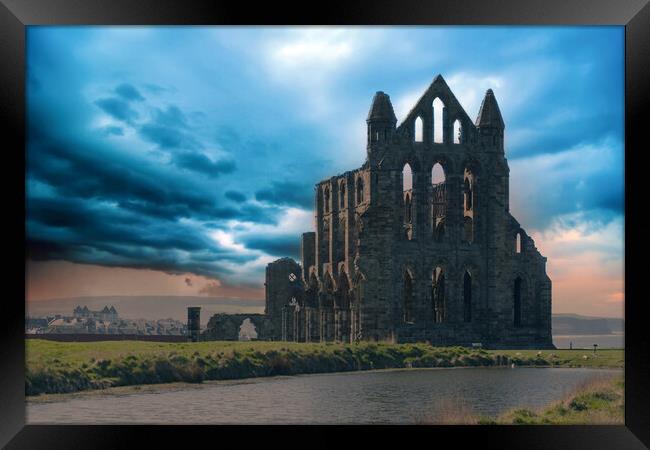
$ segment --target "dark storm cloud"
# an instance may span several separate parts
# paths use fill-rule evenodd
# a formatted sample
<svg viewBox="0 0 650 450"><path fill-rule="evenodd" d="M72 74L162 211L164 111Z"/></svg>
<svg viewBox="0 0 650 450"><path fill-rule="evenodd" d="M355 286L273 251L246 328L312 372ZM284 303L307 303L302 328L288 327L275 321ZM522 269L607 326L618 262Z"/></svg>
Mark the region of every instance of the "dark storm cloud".
<svg viewBox="0 0 650 450"><path fill-rule="evenodd" d="M242 203L246 201L246 196L240 192L238 191L226 191L224 194L228 200L232 200L234 202L238 203Z"/></svg>
<svg viewBox="0 0 650 450"><path fill-rule="evenodd" d="M231 272L220 263L227 261L241 265L251 260L253 256L233 254L226 249L219 248L196 227L178 222L170 223L151 220L144 216L134 215L117 208L104 207L88 200L52 199L28 200L28 255L33 259L60 259L75 262L120 267L146 268L173 273L189 272L214 277Z"/></svg>
<svg viewBox="0 0 650 450"><path fill-rule="evenodd" d="M192 149L201 147L194 137L178 129L153 123L148 123L141 126L139 131L141 136L148 141L158 145L162 148L172 149L177 148L188 148Z"/></svg>
<svg viewBox="0 0 650 450"><path fill-rule="evenodd" d="M220 160L214 162L202 153L192 152L184 152L180 153L175 153L173 157L173 161L178 167L202 173L210 177L215 178L222 174L225 174L234 172L236 168L235 162L231 160Z"/></svg>
<svg viewBox="0 0 650 450"><path fill-rule="evenodd" d="M132 202L143 208L149 205L157 209L159 215L165 215L171 218L182 216L190 213L210 217L216 214L214 197L205 191L197 190L195 184L176 176L172 173L164 172L155 167L143 165L137 159L115 153L108 155L95 148L87 148L81 144L66 145L51 143L39 147L35 145L28 155L28 163L33 176L54 187L62 195L70 197L93 198L115 201L133 207Z"/></svg>
<svg viewBox="0 0 650 450"><path fill-rule="evenodd" d="M99 137L108 133L119 137L122 127L101 128L99 135L72 133L55 135L47 125L49 118L44 104L35 104L31 110L27 181L34 188L28 189L27 208L28 257L37 260L56 259L115 267L147 268L172 273L188 272L218 278L233 272L222 263L245 264L258 256L237 253L219 246L199 223L203 220L211 221L216 229L223 227L220 221L234 219L273 224L278 210L240 203L234 207L219 204L219 197L214 187L184 173L180 168L209 175L208 179L234 171L234 161L226 160L213 162L203 155L188 152L172 153L173 165L155 164L136 152L123 152L109 146ZM182 133L190 128L181 109L172 106L155 112L152 117L157 126ZM99 102L100 107L114 106L118 103ZM120 117L129 118L129 114L110 110ZM43 189L50 194L41 196Z"/></svg>
<svg viewBox="0 0 650 450"><path fill-rule="evenodd" d="M116 87L115 91L118 95L127 100L136 101L144 101L145 99L135 87L127 83L123 83Z"/></svg>
<svg viewBox="0 0 650 450"><path fill-rule="evenodd" d="M269 31L246 31L248 53L226 43L232 36L204 39L167 28L149 31L147 39L126 33L81 27L30 27L27 46L29 135L27 154L28 238L31 252L39 257L114 266L139 267L220 276L252 254L297 255L298 242L291 237L243 236L252 224L275 224L287 206L313 210L314 183L328 175L359 167L365 155L363 136L370 89L387 89L397 107L399 99L439 72L449 81L469 79L468 89L495 89L506 121L506 152L511 168L511 200L532 210L528 219L517 216L524 226L543 230L555 217L580 210L611 217L622 214L622 156L601 167L595 157L578 157L553 166L543 165L543 158L602 141L606 135L622 143L624 32L610 27L568 30L523 28L444 31L445 39L439 39L441 31L420 29L377 31L385 39L403 42L422 56L414 66L411 52L379 46L381 56L372 49L358 53L364 64L338 65L334 78L314 78L306 90L302 82L304 70L289 70L274 62L275 77L267 76L269 58L250 58L259 50L268 52ZM221 246L213 237L217 231L257 252L239 252ZM94 128L101 113L120 121L117 126ZM233 270L239 275L258 270L256 282L263 277L261 265ZM134 46L139 48L138 58L124 58L124 49ZM169 71L167 53L183 62ZM526 51L526 44L540 37L543 46ZM89 101L82 93L96 92L99 86L109 87ZM295 39L281 31L278 42ZM441 43L432 54L429 50L432 40ZM469 58L457 59L459 47ZM492 79L502 81L501 87L493 85ZM212 155L228 153L218 161Z"/></svg>
<svg viewBox="0 0 650 450"><path fill-rule="evenodd" d="M144 246L159 249L177 249L187 251L195 251L215 246L206 236L199 235L190 227L177 224L173 227L141 215L132 214L121 209L79 199L43 198L34 198L27 201L27 211L31 221L52 229L65 230L60 236L72 243L95 242L119 243L125 245Z"/></svg>
<svg viewBox="0 0 650 450"><path fill-rule="evenodd" d="M132 122L139 117L139 114L124 100L112 97L110 98L104 98L95 101L95 104L106 113L118 120L128 123Z"/></svg>
<svg viewBox="0 0 650 450"><path fill-rule="evenodd" d="M187 117L181 109L174 105L171 105L164 109L154 108L150 120L139 127L139 133L142 138L152 143L156 144L163 149L200 149L204 147L197 138L191 132Z"/></svg>
<svg viewBox="0 0 650 450"><path fill-rule="evenodd" d="M287 181L281 182L273 182L269 188L255 192L255 199L277 205L296 206L304 208L309 208L313 207L314 198L313 195L313 186Z"/></svg>
<svg viewBox="0 0 650 450"><path fill-rule="evenodd" d="M539 126L533 129L533 134L523 142L517 142L516 146L508 149L508 159L526 158L543 154L552 154L566 151L574 147L590 143L601 141L609 136L622 134L624 124L617 115L606 112L599 112L598 114L588 115L570 120L551 126ZM531 117L531 121L536 120Z"/></svg>
<svg viewBox="0 0 650 450"><path fill-rule="evenodd" d="M157 125L177 128L188 128L188 124L187 117L183 111L176 105L169 105L166 109L155 108L153 115L153 120Z"/></svg>
<svg viewBox="0 0 650 450"><path fill-rule="evenodd" d="M299 237L295 235L287 235L285 236L252 236L246 239L242 239L242 243L248 248L260 250L268 254L276 256L287 256L299 259L300 257L300 246Z"/></svg>

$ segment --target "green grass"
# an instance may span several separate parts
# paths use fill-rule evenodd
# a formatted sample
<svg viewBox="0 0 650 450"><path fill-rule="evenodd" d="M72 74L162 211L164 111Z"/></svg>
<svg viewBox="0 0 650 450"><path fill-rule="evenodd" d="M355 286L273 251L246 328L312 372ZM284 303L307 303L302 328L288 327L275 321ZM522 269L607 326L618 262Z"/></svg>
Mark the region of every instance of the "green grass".
<svg viewBox="0 0 650 450"><path fill-rule="evenodd" d="M517 408L495 417L489 417L478 415L462 398L444 399L438 402L433 410L424 415L415 418L416 423L421 424L506 425L591 425L624 424L624 384L623 377L619 375L611 375L592 378L584 382L563 399L545 408L535 409Z"/></svg>
<svg viewBox="0 0 650 450"><path fill-rule="evenodd" d="M499 417L495 420L485 419L479 419L478 423L487 424L513 424L536 425L541 424L564 425L591 424L624 424L624 382L621 376L591 380L578 387L571 395L547 408L541 410L515 409Z"/></svg>
<svg viewBox="0 0 650 450"><path fill-rule="evenodd" d="M31 339L26 341L26 394L63 393L119 386L181 382L199 383L205 380L216 380L283 375L410 367L451 367L520 365L576 367L623 367L623 350L601 350L595 359L582 359L582 351L544 351L538 356L538 351L490 351L457 347L435 347L425 344L360 343L350 345L328 343L250 342L218 341L191 343L160 343L136 341L114 341L79 343L68 343Z"/></svg>
<svg viewBox="0 0 650 450"><path fill-rule="evenodd" d="M545 362L537 365L547 365L561 367L578 367L601 368L624 368L624 349L603 349L598 351L594 354L591 350L544 350L540 351L534 350L496 350L492 352L508 356L516 365L535 365L534 362L539 359ZM536 355L540 353L540 358Z"/></svg>

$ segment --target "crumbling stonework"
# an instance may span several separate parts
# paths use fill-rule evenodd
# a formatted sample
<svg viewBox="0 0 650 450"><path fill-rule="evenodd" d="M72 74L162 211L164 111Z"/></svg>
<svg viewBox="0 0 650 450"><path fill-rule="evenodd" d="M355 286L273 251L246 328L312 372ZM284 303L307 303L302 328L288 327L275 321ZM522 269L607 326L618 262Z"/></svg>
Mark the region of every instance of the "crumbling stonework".
<svg viewBox="0 0 650 450"><path fill-rule="evenodd" d="M263 314L231 314L219 313L214 315L210 318L206 329L201 335L201 340L238 340L241 325L248 318L254 326L259 337L263 338L271 335L269 325L268 316Z"/></svg>
<svg viewBox="0 0 650 450"><path fill-rule="evenodd" d="M377 91L367 119L367 159L361 167L319 182L316 186L315 205L316 231L302 234L302 266L285 257L268 265L266 279L267 332L263 338L303 341L325 341L390 340L398 342L428 341L436 345L471 345L478 342L487 347L552 348L551 327L551 281L545 271L546 260L509 210L509 168L504 152L504 124L494 93L488 89L475 122L471 121L441 76L437 76L399 127L388 95Z"/></svg>

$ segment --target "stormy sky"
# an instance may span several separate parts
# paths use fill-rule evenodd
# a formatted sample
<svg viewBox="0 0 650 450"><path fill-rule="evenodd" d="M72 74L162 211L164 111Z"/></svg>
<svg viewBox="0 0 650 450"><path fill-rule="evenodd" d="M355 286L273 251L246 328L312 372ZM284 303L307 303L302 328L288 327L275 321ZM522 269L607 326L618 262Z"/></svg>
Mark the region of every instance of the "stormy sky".
<svg viewBox="0 0 650 450"><path fill-rule="evenodd" d="M198 295L263 298L264 265L281 256L299 257L299 233L313 229L313 184L328 176L358 167L365 159L365 119L373 94L380 89L391 96L399 122L439 72L473 118L488 87L494 91L506 123L506 154L511 168L511 211L549 259L548 272L554 282L554 312L575 312L593 315L622 316L623 295L624 101L624 31L622 27L325 27L29 27L27 32L27 80L28 138L26 157L28 264L27 294L30 301L85 295Z"/></svg>

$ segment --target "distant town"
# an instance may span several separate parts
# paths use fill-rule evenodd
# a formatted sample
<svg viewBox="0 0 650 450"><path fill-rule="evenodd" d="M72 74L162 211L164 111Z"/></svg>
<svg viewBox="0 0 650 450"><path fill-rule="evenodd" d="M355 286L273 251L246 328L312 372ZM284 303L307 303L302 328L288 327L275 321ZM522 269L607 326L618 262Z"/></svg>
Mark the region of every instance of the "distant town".
<svg viewBox="0 0 650 450"><path fill-rule="evenodd" d="M106 305L103 309L96 311L91 310L86 306L77 305L70 315L55 314L42 317L27 317L25 323L25 334L92 334L115 335L150 335L183 336L187 335L187 324L171 318L154 320L146 319L132 319L120 318L118 312L115 307Z"/></svg>

